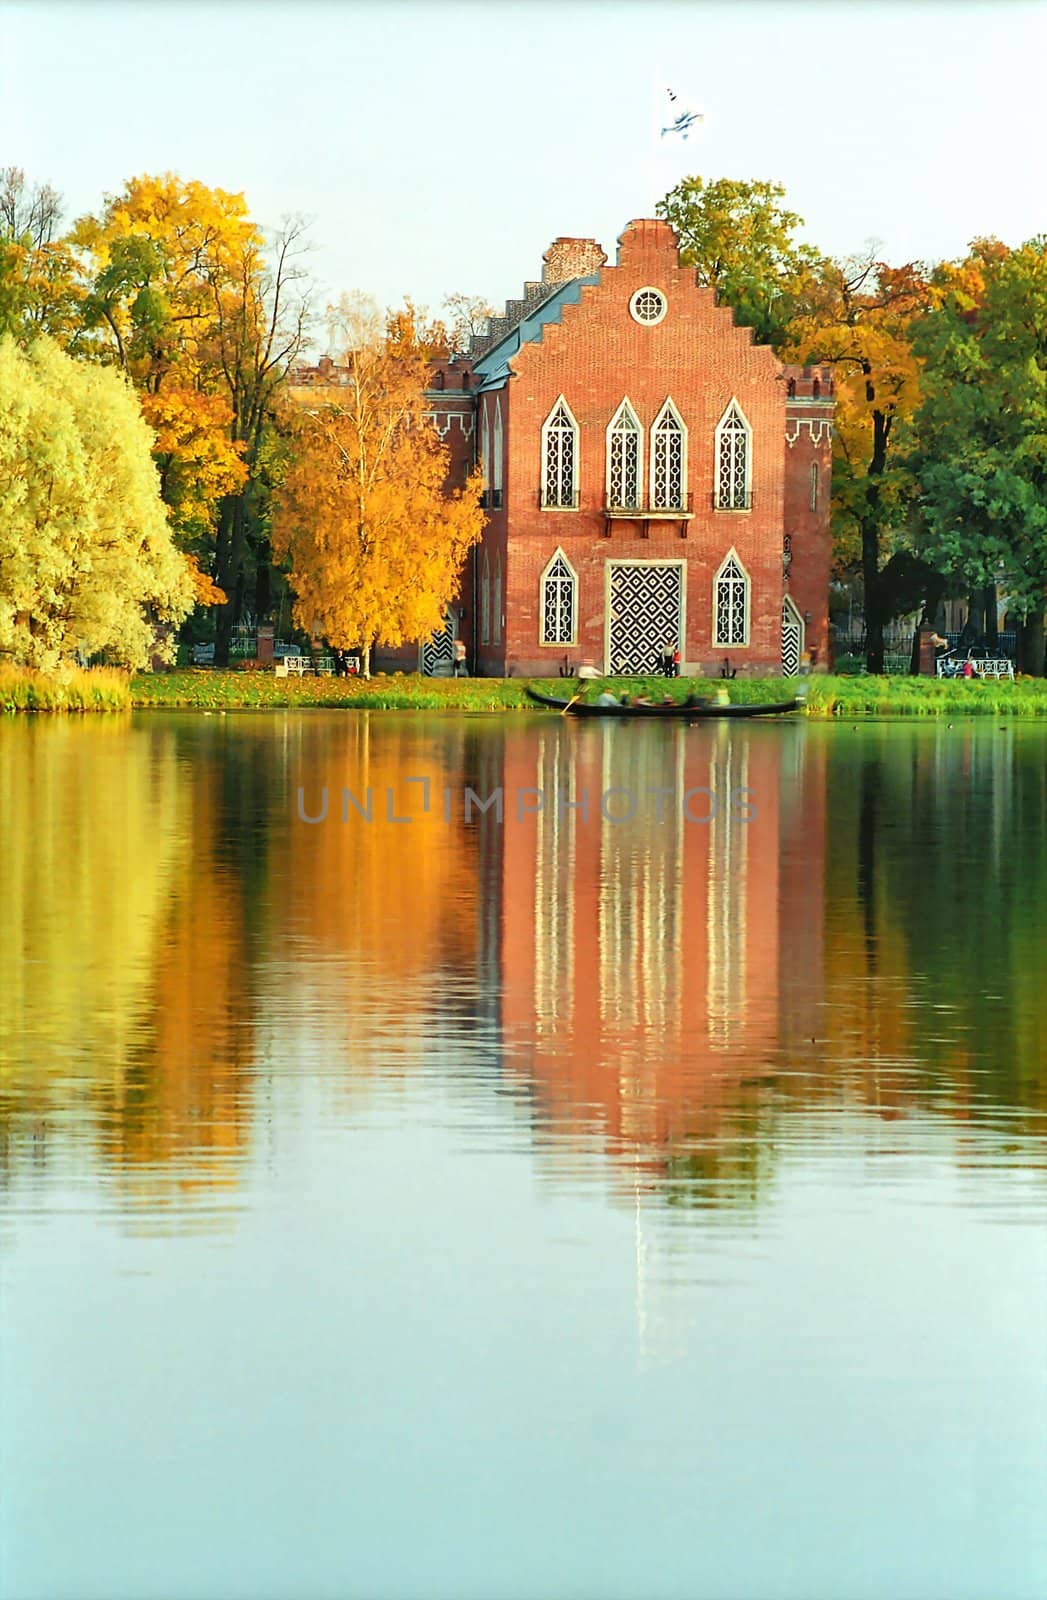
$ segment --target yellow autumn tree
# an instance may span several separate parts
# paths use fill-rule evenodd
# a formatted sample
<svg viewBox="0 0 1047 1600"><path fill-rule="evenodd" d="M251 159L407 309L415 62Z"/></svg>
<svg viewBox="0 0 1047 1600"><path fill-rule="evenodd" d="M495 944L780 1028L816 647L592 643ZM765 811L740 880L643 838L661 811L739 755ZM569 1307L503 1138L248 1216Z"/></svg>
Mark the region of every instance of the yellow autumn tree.
<svg viewBox="0 0 1047 1600"><path fill-rule="evenodd" d="M23 342L45 332L66 347L74 343L81 326L80 312L83 290L79 280L75 256L67 240L56 237L61 215L61 197L48 183L29 183L23 170L13 166L0 169L0 333L10 333Z"/></svg>
<svg viewBox="0 0 1047 1600"><path fill-rule="evenodd" d="M65 356L51 340L41 336L23 353L9 335L0 340L0 649L22 663L47 670L80 654L102 654L126 666L144 665L153 653L171 655L167 629L181 622L193 604L193 582L189 566L172 542L151 453L153 440L131 389L117 372Z"/></svg>
<svg viewBox="0 0 1047 1600"><path fill-rule="evenodd" d="M83 309L87 341L100 357L120 364L141 394L143 411L157 435L155 455L174 535L219 584L218 657L224 660L232 628L246 602L251 568L258 576L256 602L263 609L268 588L268 531L257 511L267 500L262 443L275 397L299 349L305 324L300 224L289 220L270 241L250 218L244 196L168 175L132 177L97 215L80 218L72 235L84 261L88 284Z"/></svg>
<svg viewBox="0 0 1047 1600"><path fill-rule="evenodd" d="M242 443L232 438L232 411L225 397L182 386L168 385L158 390L141 394L142 413L155 435L154 456L159 474L160 488L173 532L181 548L193 556L196 564L211 565L217 509L226 497L239 493L248 481ZM222 591L212 584L213 595L206 604L220 604L226 599Z"/></svg>
<svg viewBox="0 0 1047 1600"><path fill-rule="evenodd" d="M212 362L216 330L215 291L236 281L244 248L262 249L264 239L249 217L244 196L168 175L130 178L119 193L107 196L101 214L82 217L74 226L72 239L84 259L88 288L83 309L85 324L94 329L97 343L108 349L141 391L158 392L172 372L182 380L201 375Z"/></svg>
<svg viewBox="0 0 1047 1600"><path fill-rule="evenodd" d="M296 623L336 647L369 650L378 643L394 646L428 637L442 625L469 549L478 541L484 524L479 473L461 490L447 488L449 452L425 418L429 339L410 305L383 324L374 305L358 297L342 302L340 324L346 336L344 367L348 380L336 388L313 390L289 424L292 459L277 497L273 528L274 550L291 561Z"/></svg>

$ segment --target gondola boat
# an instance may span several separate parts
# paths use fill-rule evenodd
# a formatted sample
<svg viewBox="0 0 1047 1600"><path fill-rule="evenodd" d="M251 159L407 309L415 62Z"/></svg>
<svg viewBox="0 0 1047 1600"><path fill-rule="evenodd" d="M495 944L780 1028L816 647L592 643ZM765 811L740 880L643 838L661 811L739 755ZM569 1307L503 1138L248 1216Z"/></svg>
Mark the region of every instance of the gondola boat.
<svg viewBox="0 0 1047 1600"><path fill-rule="evenodd" d="M743 704L720 704L705 699L693 698L683 701L663 704L636 702L609 704L590 703L548 695L527 685L525 690L529 698L537 704L577 717L588 717L648 719L653 718L687 720L734 719L787 714L801 709L806 702L801 696L782 702Z"/></svg>

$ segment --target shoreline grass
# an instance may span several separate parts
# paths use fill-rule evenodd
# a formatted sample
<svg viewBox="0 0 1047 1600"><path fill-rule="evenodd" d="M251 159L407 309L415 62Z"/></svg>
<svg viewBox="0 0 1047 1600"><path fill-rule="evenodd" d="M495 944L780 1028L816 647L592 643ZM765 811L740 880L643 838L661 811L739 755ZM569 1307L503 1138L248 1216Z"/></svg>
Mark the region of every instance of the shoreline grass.
<svg viewBox="0 0 1047 1600"><path fill-rule="evenodd" d="M168 710L220 711L289 709L434 710L470 713L543 712L526 698L527 681L552 694L572 694L580 687L574 680L506 678L434 679L415 674L380 675L371 679L277 678L273 673L190 669L134 676L110 669L69 669L51 674L0 666L0 712ZM838 718L1047 717L1047 680L1026 678L1013 682L815 675L805 680L808 696L806 716L820 720ZM603 688L660 699L666 692L681 699L693 693L712 695L721 684L707 679L607 678L584 684L585 699L593 699ZM735 678L727 685L732 703L750 703L787 699L804 679Z"/></svg>
<svg viewBox="0 0 1047 1600"><path fill-rule="evenodd" d="M106 712L127 711L133 707L129 674L118 669L65 667L50 673L11 665L0 665L0 713Z"/></svg>
<svg viewBox="0 0 1047 1600"><path fill-rule="evenodd" d="M415 674L380 675L371 679L303 678L278 679L271 673L226 672L200 669L136 677L130 687L136 708L203 709L327 708L483 712L521 710L542 713L526 696L526 682L553 694L572 694L580 687L574 680L506 678L434 679ZM815 675L806 680L758 678L733 679L727 687L733 703L785 700L805 681L808 695L807 716L820 720L836 717L1047 716L1047 680L1023 679L1013 682ZM681 700L692 693L714 695L720 684L715 680L607 677L584 685L585 699L592 699L603 689L661 698L666 692Z"/></svg>

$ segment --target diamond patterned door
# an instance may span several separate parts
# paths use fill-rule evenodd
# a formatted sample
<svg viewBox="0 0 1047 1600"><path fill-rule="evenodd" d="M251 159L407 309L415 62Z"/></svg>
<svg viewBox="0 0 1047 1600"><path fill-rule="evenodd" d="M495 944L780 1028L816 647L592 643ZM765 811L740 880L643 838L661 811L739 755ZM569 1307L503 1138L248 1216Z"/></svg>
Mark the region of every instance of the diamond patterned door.
<svg viewBox="0 0 1047 1600"><path fill-rule="evenodd" d="M635 565L612 564L610 571L610 607L608 669L611 674L636 675L657 671L663 652L679 648L683 654L682 624L682 566L644 563Z"/></svg>
<svg viewBox="0 0 1047 1600"><path fill-rule="evenodd" d="M783 602L781 623L782 631L781 655L783 676L792 677L798 674L804 639L804 623L798 611L790 598L786 596Z"/></svg>
<svg viewBox="0 0 1047 1600"><path fill-rule="evenodd" d="M452 672L454 653L454 643L457 631L454 617L450 614L444 628L421 645L421 670L424 675L448 676Z"/></svg>

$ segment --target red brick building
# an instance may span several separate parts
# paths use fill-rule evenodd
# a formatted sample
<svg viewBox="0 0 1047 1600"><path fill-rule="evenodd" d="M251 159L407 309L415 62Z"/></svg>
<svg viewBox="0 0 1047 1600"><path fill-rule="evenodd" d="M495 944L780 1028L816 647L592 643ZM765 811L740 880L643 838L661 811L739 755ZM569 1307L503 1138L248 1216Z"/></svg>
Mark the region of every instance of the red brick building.
<svg viewBox="0 0 1047 1600"><path fill-rule="evenodd" d="M679 650L682 673L718 674L726 662L741 675L795 671L804 650L822 668L828 660L829 513L833 387L830 369L785 367L680 263L676 235L663 221L638 220L625 228L613 267L596 241L559 238L545 254L542 281L529 283L464 356L435 366L428 400L435 425L452 450L452 477L461 480L479 458L485 466L487 521L484 539L471 557L445 633L420 648L422 670L445 671L457 636L466 642L471 670L484 675L552 674L589 663L602 672L652 672L664 651ZM414 653L377 652L376 665L415 667Z"/></svg>

